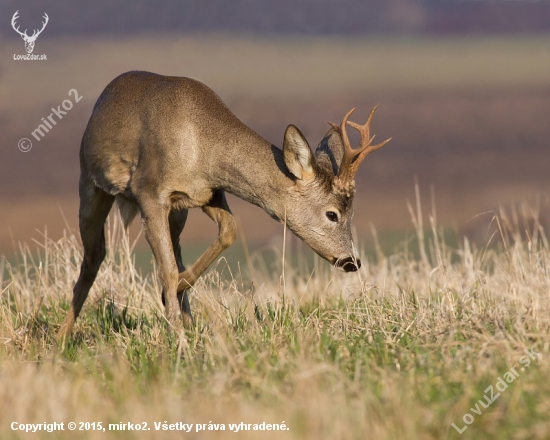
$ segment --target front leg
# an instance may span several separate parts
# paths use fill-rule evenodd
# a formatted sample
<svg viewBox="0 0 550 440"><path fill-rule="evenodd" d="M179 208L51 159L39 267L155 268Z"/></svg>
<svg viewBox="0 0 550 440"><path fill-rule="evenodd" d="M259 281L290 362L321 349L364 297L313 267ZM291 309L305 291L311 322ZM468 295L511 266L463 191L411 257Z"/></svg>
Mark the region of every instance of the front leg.
<svg viewBox="0 0 550 440"><path fill-rule="evenodd" d="M228 247L235 241L237 228L235 220L230 210L226 200L224 190L215 191L211 200L202 209L219 227L218 237L212 244L198 259L193 265L183 272L179 273L178 288L178 295L193 286L197 280L217 257ZM187 320L184 314L184 322Z"/></svg>

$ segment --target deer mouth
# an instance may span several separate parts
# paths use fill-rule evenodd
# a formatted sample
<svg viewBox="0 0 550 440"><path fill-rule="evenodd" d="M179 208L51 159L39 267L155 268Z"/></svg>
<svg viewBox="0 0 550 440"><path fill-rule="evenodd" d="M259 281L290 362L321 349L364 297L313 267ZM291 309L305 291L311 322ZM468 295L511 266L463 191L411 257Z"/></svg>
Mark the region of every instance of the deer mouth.
<svg viewBox="0 0 550 440"><path fill-rule="evenodd" d="M361 267L361 263L360 259L351 257L347 257L347 258L337 260L334 265L339 269L347 273L350 272L355 272Z"/></svg>

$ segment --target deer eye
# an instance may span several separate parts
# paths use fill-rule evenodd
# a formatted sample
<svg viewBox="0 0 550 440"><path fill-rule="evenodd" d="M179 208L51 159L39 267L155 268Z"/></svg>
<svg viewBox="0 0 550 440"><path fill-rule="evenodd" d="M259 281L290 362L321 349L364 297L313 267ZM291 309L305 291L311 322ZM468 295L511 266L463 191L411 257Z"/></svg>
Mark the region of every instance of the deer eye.
<svg viewBox="0 0 550 440"><path fill-rule="evenodd" d="M334 222L338 222L338 216L335 212L331 211L327 211L329 212L326 212L326 216L330 221Z"/></svg>

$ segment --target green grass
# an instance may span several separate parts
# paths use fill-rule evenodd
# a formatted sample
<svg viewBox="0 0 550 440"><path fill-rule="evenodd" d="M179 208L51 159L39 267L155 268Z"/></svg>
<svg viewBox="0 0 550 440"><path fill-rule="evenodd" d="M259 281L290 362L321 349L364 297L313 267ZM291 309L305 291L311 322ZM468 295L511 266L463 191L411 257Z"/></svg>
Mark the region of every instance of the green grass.
<svg viewBox="0 0 550 440"><path fill-rule="evenodd" d="M550 246L536 222L525 241L504 216L500 218L500 246L476 249L465 240L453 248L446 244L436 227L431 237L417 239L418 257L410 249L376 257L364 255L361 271L353 276L335 272L326 264L315 259L312 272L304 272L288 261L283 274L282 266L264 271L251 257L254 275L245 270L223 277L223 260L200 280L190 294L196 321L194 327L177 335L167 333L156 276L135 271L131 249L116 223L109 231L107 257L70 341L61 348L54 339L66 312L82 251L74 235L57 241L45 241L40 259L28 252L17 266L9 266L1 287L0 310L0 438L74 438L71 431L30 434L10 430L11 423L76 422L147 423L151 431L127 432L78 431L78 438L238 438L331 439L335 438L426 439L456 438L475 439L544 439L550 436L549 334ZM486 390L515 365L519 375L487 409L476 415L472 410ZM229 423L283 423L290 430L229 432ZM206 432L155 431L155 422L205 424ZM533 348L541 355L522 371L519 366L525 349ZM473 422L461 436L450 424L462 427L465 413L473 415ZM226 431L208 431L208 423L225 425Z"/></svg>

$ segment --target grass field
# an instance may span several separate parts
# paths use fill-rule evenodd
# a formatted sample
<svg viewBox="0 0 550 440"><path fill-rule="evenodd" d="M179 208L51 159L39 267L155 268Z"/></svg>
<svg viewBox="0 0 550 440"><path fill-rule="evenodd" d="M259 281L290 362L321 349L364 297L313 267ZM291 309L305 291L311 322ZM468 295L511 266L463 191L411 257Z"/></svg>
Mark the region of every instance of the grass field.
<svg viewBox="0 0 550 440"><path fill-rule="evenodd" d="M547 237L549 223L547 125L550 56L547 36L473 38L367 39L308 38L274 39L221 36L146 35L123 38L48 39L45 34L34 52L48 54L48 63L6 62L0 66L0 160L6 165L0 175L0 252L9 252L9 258L0 258L0 439L130 438L425 439L550 439L550 361L550 248ZM297 123L315 144L326 129L325 119L338 120L350 107L359 106L356 116L367 114L369 105L381 102L375 133L381 138L393 136L392 144L362 169L355 206L358 243L366 244L372 223L381 229L362 251L363 268L354 275L335 272L327 263L305 255L302 245L287 239L285 254L269 250L272 243L282 244L282 227L259 210L231 197L230 203L251 248L249 255L242 239L190 291L196 326L178 335L168 335L154 266L139 242L134 249L111 218L108 234L108 254L75 329L74 338L61 348L54 338L66 313L82 257L82 247L74 233L77 217L78 145L95 99L110 79L131 68L199 78L215 89L247 124L278 145L287 123ZM75 87L85 99L29 153L21 153L15 146ZM216 227L193 212L182 237L185 263L193 260L202 241L213 239ZM414 200L413 175L429 198L431 184L441 228L414 209L411 226L405 200ZM65 431L29 433L12 430L12 424L51 423L64 423ZM229 424L283 424L288 430L231 432ZM21 40L15 37L0 48L0 58L7 60L24 49ZM113 432L108 424L145 423L152 430ZM190 432L156 430L156 423L193 424ZM526 199L539 208L509 209L490 219L499 204L514 206ZM40 248L20 246L16 243L36 239ZM77 432L68 431L68 422L77 422ZM36 232L48 225L47 238Z"/></svg>
<svg viewBox="0 0 550 440"><path fill-rule="evenodd" d="M493 219L497 231L488 247L476 248L465 239L453 249L445 243L437 226L422 218L419 207L412 214L418 240L414 250L405 244L399 252L363 258L363 268L353 275L339 273L317 259L310 268L286 255L275 269L266 267L252 254L239 271L228 272L223 259L198 282L190 297L196 320L194 328L175 336L168 335L155 274L144 275L134 269L132 248L115 222L108 230L108 255L76 328L74 339L60 348L54 337L68 307L69 295L77 277L82 250L77 239L69 234L57 241L44 239L41 255L23 248L17 264L5 268L0 300L0 438L74 438L75 433L66 429L70 421L89 431L78 431L78 438L170 438L393 439L545 439L550 437L549 327L550 297L550 247L542 227L534 220L525 227L518 212L503 212ZM30 434L10 429L12 423L64 423L65 431ZM289 429L280 431L231 431L232 425L276 424ZM144 425L151 430L111 432L108 424L130 423ZM156 430L156 423L193 424L190 432Z"/></svg>

